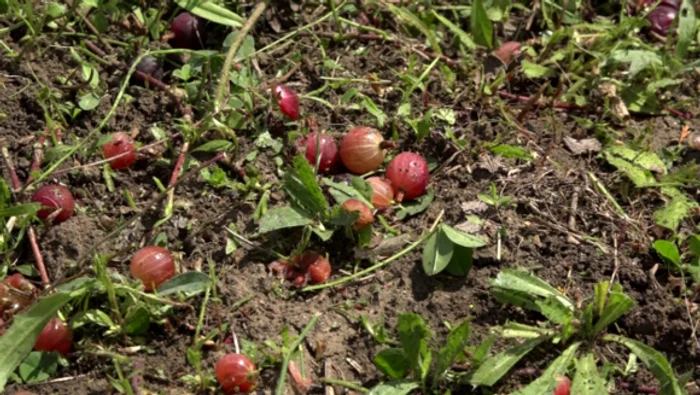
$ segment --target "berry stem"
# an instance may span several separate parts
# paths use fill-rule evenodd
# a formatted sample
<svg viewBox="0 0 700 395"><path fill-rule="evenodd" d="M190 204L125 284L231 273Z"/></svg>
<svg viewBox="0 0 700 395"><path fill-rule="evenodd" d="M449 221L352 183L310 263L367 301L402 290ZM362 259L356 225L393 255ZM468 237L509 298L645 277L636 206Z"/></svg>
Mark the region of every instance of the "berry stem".
<svg viewBox="0 0 700 395"><path fill-rule="evenodd" d="M385 141L387 140L383 141L379 145L381 149L394 149L397 147L397 143L393 141Z"/></svg>

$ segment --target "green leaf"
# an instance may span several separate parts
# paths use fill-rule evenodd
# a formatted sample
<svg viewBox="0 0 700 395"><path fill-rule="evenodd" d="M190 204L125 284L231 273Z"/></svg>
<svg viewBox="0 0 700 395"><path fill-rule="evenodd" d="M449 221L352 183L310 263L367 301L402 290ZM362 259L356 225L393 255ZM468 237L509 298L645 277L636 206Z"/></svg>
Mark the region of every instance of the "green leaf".
<svg viewBox="0 0 700 395"><path fill-rule="evenodd" d="M605 309L599 319L595 324L593 328L593 334L598 334L608 326L614 322L628 311L636 305L633 299L621 292L614 291L610 293Z"/></svg>
<svg viewBox="0 0 700 395"><path fill-rule="evenodd" d="M270 149L276 153L280 153L284 145L281 139L272 137L269 131L265 131L258 136L255 141L255 147L263 149Z"/></svg>
<svg viewBox="0 0 700 395"><path fill-rule="evenodd" d="M414 371L418 374L423 382L426 377L430 366L431 358L431 354L427 344L431 336L431 332L421 317L415 314L399 314L397 330L401 345Z"/></svg>
<svg viewBox="0 0 700 395"><path fill-rule="evenodd" d="M452 257L454 251L453 247L453 243L441 229L439 229L431 235L425 243L423 251L423 256L422 260L424 272L429 276L436 275L445 269L449 263Z"/></svg>
<svg viewBox="0 0 700 395"><path fill-rule="evenodd" d="M406 377L411 368L411 364L402 348L388 348L380 351L375 357L374 362L378 369L385 375L393 379L400 379Z"/></svg>
<svg viewBox="0 0 700 395"><path fill-rule="evenodd" d="M493 154L509 159L518 159L522 160L531 161L534 159L530 152L521 147L504 144L498 144L500 145L490 146L489 149Z"/></svg>
<svg viewBox="0 0 700 395"><path fill-rule="evenodd" d="M344 210L341 206L335 206L331 212L328 222L331 224L339 226L347 226L353 224L357 220L359 216L359 212L355 211L348 211Z"/></svg>
<svg viewBox="0 0 700 395"><path fill-rule="evenodd" d="M471 248L463 247L459 245L454 245L453 248L454 249L452 257L449 263L445 269L447 272L455 276L466 277L470 271L472 267L473 261L473 251Z"/></svg>
<svg viewBox="0 0 700 395"><path fill-rule="evenodd" d="M529 61L525 59L522 62L522 68L524 73L527 78L533 79L547 77L553 74L552 70L548 68Z"/></svg>
<svg viewBox="0 0 700 395"><path fill-rule="evenodd" d="M697 257L700 257L700 236L695 234L688 236L687 240L689 248L693 255Z"/></svg>
<svg viewBox="0 0 700 395"><path fill-rule="evenodd" d="M59 358L59 354L55 352L35 352L37 351L29 353L29 354L20 365L18 370L20 378L26 383L35 383L45 381L54 375L58 367Z"/></svg>
<svg viewBox="0 0 700 395"><path fill-rule="evenodd" d="M89 111L97 107L100 102L100 98L92 92L80 97L78 105L81 109L85 111Z"/></svg>
<svg viewBox="0 0 700 395"><path fill-rule="evenodd" d="M227 26L238 28L242 26L244 22L243 18L237 14L232 12L225 8L214 3L204 0L176 0L175 2L181 7L200 17L215 23Z"/></svg>
<svg viewBox="0 0 700 395"><path fill-rule="evenodd" d="M480 385L490 387L500 380L516 363L546 339L545 337L537 337L539 338L529 339L502 352L486 359L472 375L469 382L474 385Z"/></svg>
<svg viewBox="0 0 700 395"><path fill-rule="evenodd" d="M520 292L529 295L540 296L545 298L551 296L555 297L566 307L573 310L573 303L556 289L546 282L539 278L519 270L507 269L500 271L496 279L491 281L491 286L504 290L508 290Z"/></svg>
<svg viewBox="0 0 700 395"><path fill-rule="evenodd" d="M696 15L692 0L682 0L680 6L678 13L678 41L676 47L676 54L681 58L685 57L689 46L694 38L696 29Z"/></svg>
<svg viewBox="0 0 700 395"><path fill-rule="evenodd" d="M665 164L656 153L636 150L626 146L619 145L615 145L608 148L604 151L605 153L619 157L637 166L655 173L663 174L667 174L668 171Z"/></svg>
<svg viewBox="0 0 700 395"><path fill-rule="evenodd" d="M285 206L269 210L261 219L259 233L262 234L267 233L281 229L296 227L299 227L311 224L313 221L298 210L290 206Z"/></svg>
<svg viewBox="0 0 700 395"><path fill-rule="evenodd" d="M682 220L688 217L693 209L699 207L697 202L689 199L684 193L679 192L679 193L672 197L671 201L661 208L653 213L653 218L656 224L673 231L677 230Z"/></svg>
<svg viewBox="0 0 700 395"><path fill-rule="evenodd" d="M435 366L433 384L438 385L440 380L445 372L447 371L458 356L462 354L467 344L470 334L470 324L468 320L464 320L461 324L451 330L447 338L445 346L444 346L439 350Z"/></svg>
<svg viewBox="0 0 700 395"><path fill-rule="evenodd" d="M577 350L580 345L578 342L571 345L556 359L552 362L539 378L532 382L521 391L513 393L516 395L532 395L549 394L553 393L558 383L558 378L564 375Z"/></svg>
<svg viewBox="0 0 700 395"><path fill-rule="evenodd" d="M412 13L409 9L401 7L397 7L389 3L385 4L393 14L394 13L397 17L405 23L412 26L420 31L428 40L431 46L432 50L438 54L442 54L442 50L438 39L433 28L427 26L422 20Z"/></svg>
<svg viewBox="0 0 700 395"><path fill-rule="evenodd" d="M427 193L415 200L403 204L403 207L397 212L396 216L399 220L403 220L409 217L420 213L426 210L434 200L435 193L432 187L428 189Z"/></svg>
<svg viewBox="0 0 700 395"><path fill-rule="evenodd" d="M557 298L553 296L550 296L545 299L535 301L541 313L551 322L561 325L568 323L573 317L573 312Z"/></svg>
<svg viewBox="0 0 700 395"><path fill-rule="evenodd" d="M629 63L630 67L629 71L632 77L641 71L653 65L656 66L661 66L663 62L659 54L649 50L637 50L623 49L621 50L614 50L609 55L609 59L614 62L625 63Z"/></svg>
<svg viewBox="0 0 700 395"><path fill-rule="evenodd" d="M474 37L474 42L479 45L487 47L489 49L493 49L493 26L491 20L489 20L487 13L482 0L474 0L472 7L470 19L470 24L472 36Z"/></svg>
<svg viewBox="0 0 700 395"><path fill-rule="evenodd" d="M290 169L284 176L284 187L288 194L293 206L297 208L309 218L314 218L326 214L328 210L328 204L318 183L314 174L313 169L304 156L300 155L294 158L294 169Z"/></svg>
<svg viewBox="0 0 700 395"><path fill-rule="evenodd" d="M674 242L664 240L656 240L653 244L655 251L667 262L675 265L680 267L681 261L680 254L678 249Z"/></svg>
<svg viewBox="0 0 700 395"><path fill-rule="evenodd" d="M49 320L55 316L58 310L71 300L72 295L65 293L57 293L40 300L26 312L16 316L13 323L0 338L0 379L0 393L4 390L7 380L17 367L31 351L39 335Z"/></svg>
<svg viewBox="0 0 700 395"><path fill-rule="evenodd" d="M456 36L459 40L467 49L472 50L476 50L476 44L467 33L458 26L441 14L434 10L432 10L433 16Z"/></svg>
<svg viewBox="0 0 700 395"><path fill-rule="evenodd" d="M462 246L462 247L475 248L481 247L486 245L486 242L476 236L468 234L443 223L440 226L440 230L455 244Z"/></svg>
<svg viewBox="0 0 700 395"><path fill-rule="evenodd" d="M340 204L351 198L355 198L360 200L371 208L374 206L371 203L371 187L365 181L365 184L370 190L370 197L366 198L366 190L360 190L355 187L356 183L358 187L363 188L363 185L358 182L352 182L353 185L349 185L344 183L337 183L328 178L323 178L322 180L325 185L329 187L329 192L337 203ZM356 178L363 181L360 177L353 177L353 181Z"/></svg>
<svg viewBox="0 0 700 395"><path fill-rule="evenodd" d="M355 190L359 193L360 197L359 198L365 202L369 207L374 207L371 203L371 199L373 194L373 190L371 185L364 179L356 176L351 176L351 184Z"/></svg>
<svg viewBox="0 0 700 395"><path fill-rule="evenodd" d="M195 148L192 152L207 152L212 153L225 152L230 150L236 145L232 142L227 140L211 140Z"/></svg>
<svg viewBox="0 0 700 395"><path fill-rule="evenodd" d="M6 218L14 216L27 215L33 215L41 209L41 203L26 203L12 206L5 208L0 208L0 218Z"/></svg>
<svg viewBox="0 0 700 395"><path fill-rule="evenodd" d="M157 288L157 291L160 296L164 296L181 292L190 295L201 293L209 286L211 280L208 274L197 271L190 271L178 275L164 283Z"/></svg>
<svg viewBox="0 0 700 395"><path fill-rule="evenodd" d="M661 387L659 391L659 395L683 395L688 394L677 381L672 367L663 355L658 351L640 342L621 336L609 334L603 337L604 340L616 342L625 346L640 359L656 378L660 383Z"/></svg>
<svg viewBox="0 0 700 395"><path fill-rule="evenodd" d="M571 394L586 395L597 395L604 394L608 392L596 366L595 358L592 353L588 353L586 356L579 359L576 365L576 373L573 380L570 392Z"/></svg>
<svg viewBox="0 0 700 395"><path fill-rule="evenodd" d="M603 281L594 285L594 289L595 297L595 314L600 317L603 313L605 307L607 303L607 296L610 284L609 281Z"/></svg>
<svg viewBox="0 0 700 395"><path fill-rule="evenodd" d="M479 367L488 354L491 348L497 339L497 337L492 334L479 345L472 353L472 362L475 367Z"/></svg>
<svg viewBox="0 0 700 395"><path fill-rule="evenodd" d="M406 395L410 393L415 389L419 388L419 384L413 381L405 380L400 380L380 384L376 386L370 390L369 395Z"/></svg>
<svg viewBox="0 0 700 395"><path fill-rule="evenodd" d="M133 336L141 336L147 333L150 327L150 315L147 309L142 305L141 305L125 317L124 329L128 335Z"/></svg>

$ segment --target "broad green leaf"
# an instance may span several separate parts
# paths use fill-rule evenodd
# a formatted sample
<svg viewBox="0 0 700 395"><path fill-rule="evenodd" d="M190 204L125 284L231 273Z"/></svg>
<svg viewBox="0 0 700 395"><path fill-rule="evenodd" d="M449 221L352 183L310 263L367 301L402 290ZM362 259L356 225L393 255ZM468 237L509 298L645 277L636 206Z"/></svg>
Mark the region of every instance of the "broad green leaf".
<svg viewBox="0 0 700 395"><path fill-rule="evenodd" d="M500 380L516 363L546 339L545 336L527 340L491 357L487 358L481 365L472 375L469 382L474 385L480 385L490 387Z"/></svg>
<svg viewBox="0 0 700 395"><path fill-rule="evenodd" d="M238 28L242 26L244 22L243 18L237 14L219 5L206 0L176 0L176 3L181 7L200 17L215 23L227 26Z"/></svg>
<svg viewBox="0 0 700 395"><path fill-rule="evenodd" d="M603 281L594 285L594 289L595 297L595 313L598 317L602 316L605 307L607 303L607 297L610 283L607 281Z"/></svg>
<svg viewBox="0 0 700 395"><path fill-rule="evenodd" d="M472 36L474 37L474 42L479 45L487 47L489 49L493 49L493 24L489 18L483 2L483 0L474 0L472 7L470 19L470 24Z"/></svg>
<svg viewBox="0 0 700 395"><path fill-rule="evenodd" d="M592 353L588 353L585 357L580 358L577 363L576 369L576 373L573 380L570 392L572 394L585 395L600 395L608 392L596 366L595 358Z"/></svg>
<svg viewBox="0 0 700 395"><path fill-rule="evenodd" d="M428 347L428 342L431 337L431 332L425 323L422 317L415 314L408 313L399 315L397 330L401 345L414 371L420 377L422 382L426 377L430 366L431 358L431 353Z"/></svg>
<svg viewBox="0 0 700 395"><path fill-rule="evenodd" d="M388 348L380 351L375 357L374 362L378 369L385 375L393 379L403 379L410 371L411 367L411 363L408 359L405 352L400 348Z"/></svg>
<svg viewBox="0 0 700 395"><path fill-rule="evenodd" d="M454 247L453 243L441 229L437 229L428 239L425 243L423 251L423 256L422 260L424 272L429 276L436 275L445 269L449 263L452 257L454 251Z"/></svg>
<svg viewBox="0 0 700 395"><path fill-rule="evenodd" d="M690 215L691 211L699 206L697 202L688 198L684 193L680 192L672 197L671 201L663 207L653 213L653 217L656 224L670 230L676 231L682 221Z"/></svg>
<svg viewBox="0 0 700 395"><path fill-rule="evenodd" d="M614 291L610 293L605 309L593 328L593 334L598 334L608 326L614 322L632 308L634 307L635 303L633 299L621 292L616 292Z"/></svg>
<svg viewBox="0 0 700 395"><path fill-rule="evenodd" d="M539 308L539 311L551 322L562 325L568 323L573 317L573 311L569 309L566 305L562 304L561 300L553 296L550 296L545 299L535 301Z"/></svg>
<svg viewBox="0 0 700 395"><path fill-rule="evenodd" d="M468 234L443 223L440 225L440 229L453 243L463 247L474 248L485 246L486 242L476 236Z"/></svg>
<svg viewBox="0 0 700 395"><path fill-rule="evenodd" d="M55 352L35 352L37 351L29 353L29 354L20 365L18 371L20 376L25 383L35 383L44 381L50 378L55 374L58 367L59 358L59 354Z"/></svg>
<svg viewBox="0 0 700 395"><path fill-rule="evenodd" d="M431 186L424 195L413 201L403 203L403 207L397 212L396 216L399 220L403 220L409 217L420 213L426 210L434 200L435 193L433 188Z"/></svg>
<svg viewBox="0 0 700 395"><path fill-rule="evenodd" d="M19 365L32 350L36 340L48 321L55 316L58 310L71 300L72 295L65 293L57 293L40 300L26 312L16 316L12 324L0 338L0 379L0 393L4 390L7 380Z"/></svg>
<svg viewBox="0 0 700 395"><path fill-rule="evenodd" d="M527 161L531 161L534 159L531 153L525 149L521 147L511 145L503 144L499 144L494 146L490 146L489 149L493 154L509 159L518 159Z"/></svg>
<svg viewBox="0 0 700 395"><path fill-rule="evenodd" d="M688 236L687 240L689 248L693 255L697 257L700 257L700 236L695 234Z"/></svg>
<svg viewBox="0 0 700 395"><path fill-rule="evenodd" d="M406 395L410 393L415 389L419 388L419 384L413 381L405 380L400 380L380 384L376 386L370 390L369 395Z"/></svg>
<svg viewBox="0 0 700 395"><path fill-rule="evenodd" d="M655 52L648 50L623 49L621 50L613 50L609 55L609 59L615 62L624 63L629 63L630 67L629 71L632 77L633 76L652 65L659 66L663 63L660 55Z"/></svg>
<svg viewBox="0 0 700 395"><path fill-rule="evenodd" d="M299 227L311 224L313 221L309 218L305 216L305 214L294 208L289 206L284 206L270 210L260 219L260 228L259 233L263 234L276 230L295 227Z"/></svg>
<svg viewBox="0 0 700 395"><path fill-rule="evenodd" d="M522 66L523 72L525 76L531 79L535 79L540 78L547 77L553 74L552 70L544 66L539 65L531 62L527 60L522 60Z"/></svg>
<svg viewBox="0 0 700 395"><path fill-rule="evenodd" d="M633 164L624 159L607 152L602 153L607 161L609 163L625 174L633 183L636 187L646 187L653 184L656 180L651 173L651 172Z"/></svg>
<svg viewBox="0 0 700 395"><path fill-rule="evenodd" d="M331 224L339 226L347 226L352 224L356 221L359 216L359 212L355 211L348 211L344 210L341 206L335 206L331 212L328 222Z"/></svg>
<svg viewBox="0 0 700 395"><path fill-rule="evenodd" d="M497 338L496 336L492 334L479 345L472 353L472 362L475 367L479 367L486 357L491 349Z"/></svg>
<svg viewBox="0 0 700 395"><path fill-rule="evenodd" d="M540 308L536 302L537 298L530 294L506 289L494 288L492 292L494 297L500 302L504 304L510 304L524 308L533 311L540 312Z"/></svg>
<svg viewBox="0 0 700 395"><path fill-rule="evenodd" d="M12 206L4 208L0 208L0 218L8 218L8 217L24 215L28 214L33 215L41 209L41 203L26 203Z"/></svg>
<svg viewBox="0 0 700 395"><path fill-rule="evenodd" d="M665 240L656 240L653 244L654 250L667 262L675 265L680 267L681 261L680 254L677 247L673 242Z"/></svg>
<svg viewBox="0 0 700 395"><path fill-rule="evenodd" d="M656 378L660 383L661 387L659 391L659 395L686 395L687 393L680 385L676 379L673 369L664 356L658 351L640 342L621 336L609 334L603 337L604 340L616 342L625 346L640 359Z"/></svg>
<svg viewBox="0 0 700 395"><path fill-rule="evenodd" d="M546 297L552 296L557 298L564 305L568 308L573 310L573 303L548 283L533 275L521 271L509 269L501 270L496 279L491 281L491 286L507 290L511 290L537 296Z"/></svg>
<svg viewBox="0 0 700 395"><path fill-rule="evenodd" d="M100 101L100 97L96 95L92 92L80 97L78 105L81 109L85 111L89 111L95 108L99 105Z"/></svg>
<svg viewBox="0 0 700 395"><path fill-rule="evenodd" d="M137 308L129 313L125 318L124 329L128 335L133 336L141 336L147 333L150 327L150 319L151 319L149 311L142 305Z"/></svg>
<svg viewBox="0 0 700 395"><path fill-rule="evenodd" d="M326 214L328 210L328 204L317 181L311 166L303 155L299 155L294 158L294 169L289 169L284 177L284 187L288 194L293 206L305 213L307 217L314 218Z"/></svg>
<svg viewBox="0 0 700 395"><path fill-rule="evenodd" d="M444 16L436 11L432 9L433 16L456 36L459 40L467 49L472 50L476 50L476 45L469 35L457 25L452 22Z"/></svg>
<svg viewBox="0 0 700 395"><path fill-rule="evenodd" d="M458 356L463 353L469 339L470 333L470 324L468 320L464 320L461 324L453 328L448 335L445 346L444 346L439 350L434 370L433 384L438 385L443 374L447 371Z"/></svg>
<svg viewBox="0 0 700 395"><path fill-rule="evenodd" d="M371 208L373 208L371 201L371 193L369 199L365 196L366 191L357 189L354 184L356 184L362 189L362 185L357 181L352 184L354 185L348 185L344 183L338 183L333 181L329 178L323 178L322 180L325 185L329 187L329 192L333 197L336 202L340 205L350 198L355 198L360 200Z"/></svg>
<svg viewBox="0 0 700 395"><path fill-rule="evenodd" d="M227 140L211 140L195 148L192 152L206 152L213 153L224 152L228 151L236 145L232 142Z"/></svg>
<svg viewBox="0 0 700 395"><path fill-rule="evenodd" d="M626 146L618 145L609 147L605 151L606 153L611 154L624 159L629 162L637 166L655 173L663 174L667 174L668 171L664 162L660 159L658 155L652 152L641 151L635 150Z"/></svg>
<svg viewBox="0 0 700 395"><path fill-rule="evenodd" d="M371 185L364 179L356 176L351 176L351 184L355 190L359 193L362 199L368 206L373 207L371 203L371 199L373 194L373 190Z"/></svg>
<svg viewBox="0 0 700 395"><path fill-rule="evenodd" d="M449 263L445 269L447 272L455 276L466 277L469 273L472 267L473 261L473 251L471 248L463 247L459 245L454 245L452 257Z"/></svg>
<svg viewBox="0 0 700 395"><path fill-rule="evenodd" d="M676 54L681 58L686 56L688 48L694 37L696 29L696 15L694 6L692 0L681 0L680 7L678 13L678 41L676 47Z"/></svg>
<svg viewBox="0 0 700 395"><path fill-rule="evenodd" d="M532 395L549 394L553 393L558 383L557 378L563 376L566 372L568 367L580 345L578 342L571 345L556 359L552 362L539 378L532 382L521 391L513 393L516 395Z"/></svg>
<svg viewBox="0 0 700 395"><path fill-rule="evenodd" d="M209 285L211 280L208 274L197 271L190 271L178 275L164 283L157 288L157 291L160 296L164 296L181 292L191 295L203 292Z"/></svg>

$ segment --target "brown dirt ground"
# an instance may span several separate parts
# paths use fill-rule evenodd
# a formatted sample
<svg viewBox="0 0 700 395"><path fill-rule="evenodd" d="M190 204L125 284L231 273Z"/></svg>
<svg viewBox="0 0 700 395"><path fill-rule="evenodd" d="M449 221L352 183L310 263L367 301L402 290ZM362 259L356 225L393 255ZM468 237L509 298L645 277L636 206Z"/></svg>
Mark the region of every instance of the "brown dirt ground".
<svg viewBox="0 0 700 395"><path fill-rule="evenodd" d="M498 111L470 98L471 81L459 78L455 90L466 93L457 104L442 88L443 82L434 75L430 83L430 106L453 108L459 118L456 132L469 140L468 151L453 157L454 149L436 130L433 137L416 145L411 131L399 129L402 146L450 163L432 177L437 199L426 212L402 222L388 217L393 226L415 235L429 227L443 209L445 222L454 226L466 220L460 204L473 201L494 182L503 195L514 196L517 205L497 211L492 208L478 214L487 223L482 231L493 239L489 247L477 251L473 269L466 280L444 275L428 278L422 273L420 251L413 252L366 280L310 295L278 296L276 283L266 271L269 258L243 246L231 256L224 253L226 242L223 226L233 221L244 234L256 229L252 219L255 202L240 200L236 193L211 190L201 178L185 182L177 191L177 210L172 220L157 231L165 233L171 250L178 251L182 267L192 270L198 260L215 259L220 281L221 319L232 324L238 336L260 345L269 338L279 342L283 326L298 332L316 311L324 312L307 343L314 375L320 375L325 358L332 361L335 377L371 386L382 379L371 361L380 347L353 317L365 314L373 321L384 320L388 329L394 328L398 312L414 312L423 316L441 339L446 334L442 321L456 322L471 316L474 345L489 336L489 327L513 320L535 323L538 317L499 304L489 293L488 280L504 268L525 267L577 298L592 294L595 282L610 279L617 264L617 279L638 305L618 323L618 333L640 340L664 353L678 372L694 371L700 376L700 357L691 337L692 325L687 313L671 291L653 286L647 273L659 260L639 246L649 244L652 210L663 202L648 194L633 191L627 200L615 195L638 225L636 230L626 225L586 176L591 171L613 192L625 182L594 155L574 156L561 143L563 137L585 138L591 133L578 127L566 112L535 110L524 124L535 136L533 143L496 122ZM40 233L40 243L52 277L77 270L71 263L114 227L116 220L134 215L120 190L129 189L137 203L145 202L158 191L151 178L156 177L166 183L181 142L155 153L162 159L146 159L114 179L116 190L109 193L99 170L89 169L51 179L71 186L81 206L80 212L68 221ZM17 64L0 54L0 114L0 134L13 156L21 179L25 179L31 162L32 144L46 125L29 67L45 85L56 86L55 75L67 75L77 66L63 49L46 48ZM169 329L158 326L145 343L153 352L136 355L146 361L145 388L162 393L184 393L181 376L195 373L185 357L197 316L180 310ZM146 144L155 140L147 129L155 123L172 135L173 108L160 94L137 87L127 89L133 100L122 106L106 128L107 132L139 130L138 140ZM328 58L336 58L357 76L373 71L381 78L396 79L390 69L405 67L406 50L383 44L352 42L330 46ZM71 366L60 370L59 377L76 377L66 382L28 386L31 391L43 394L99 394L113 391L105 375L112 374L110 361L78 352L71 359ZM633 120L618 129L627 138L637 137L646 127L654 130L653 146L658 148L678 143L679 121L671 116ZM529 163L494 158L476 150L483 142L493 141L498 135L510 143L548 150L548 158ZM319 85L318 45L307 36L286 49L290 55L301 50L309 59L289 83L300 92L309 92ZM63 134L65 144L85 135L104 117L119 86L113 70L102 70L113 84L96 111L77 118ZM352 113L334 114L314 102L303 102L302 112L314 114L321 130L344 131L347 125L373 121L369 116ZM158 215L147 216L101 249L114 252L137 243L149 232ZM352 251L341 241L328 250L336 269L351 264ZM288 66L282 53L260 58L260 68L269 75ZM553 350L533 353L518 368L541 368L555 355ZM497 393L510 393L533 378L514 374L497 385ZM628 354L617 348L595 348L598 358L623 365ZM187 242L191 230L217 214L225 214L226 219ZM605 251L590 242L569 240L566 227L573 216L578 234L596 238ZM276 181L274 165L264 152L255 161L269 181ZM258 48L278 37L264 22L255 34ZM276 368L264 370L261 391L267 394L276 382ZM383 99L373 96L388 114L395 110L398 93L390 93ZM655 385L654 379L644 369L628 378L632 384ZM217 357L231 348L206 351L204 369L212 370ZM128 252L113 262L113 269L128 274ZM252 145L252 137L240 130L240 152L243 156ZM497 255L495 234L499 226L505 227L500 260ZM224 308L247 296L253 298L242 310L230 311ZM354 57L347 54L364 44L372 56ZM204 333L218 326L212 313L205 320ZM662 286L668 284L668 275L662 267L656 276ZM344 92L329 90L324 98L332 103ZM18 257L20 261L34 261L28 248ZM273 192L271 205L282 203L282 194ZM138 344L138 339L115 344L115 348ZM573 196L578 194L578 209L570 209ZM348 357L358 362L361 372L349 365ZM276 248L281 251L293 244L277 242ZM691 129L700 130L700 122L694 117ZM94 155L78 159L82 162L99 159ZM322 393L320 385L311 392ZM507 344L498 342L496 351ZM316 349L323 342L324 352Z"/></svg>

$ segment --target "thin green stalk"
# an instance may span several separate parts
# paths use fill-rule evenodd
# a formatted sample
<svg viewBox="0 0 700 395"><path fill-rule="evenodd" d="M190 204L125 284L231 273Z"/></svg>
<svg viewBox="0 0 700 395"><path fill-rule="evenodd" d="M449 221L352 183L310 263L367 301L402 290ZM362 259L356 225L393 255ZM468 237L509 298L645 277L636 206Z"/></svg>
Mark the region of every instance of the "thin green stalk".
<svg viewBox="0 0 700 395"><path fill-rule="evenodd" d="M628 220L629 218L623 209L605 187L592 172L588 172L588 175L591 180L596 186L603 195L608 199L618 212L623 218L623 219Z"/></svg>
<svg viewBox="0 0 700 395"><path fill-rule="evenodd" d="M316 322L321 315L321 313L316 312L314 314L309 322L302 331L289 348L289 352L285 355L282 364L278 384L275 391L275 395L284 395L284 392L288 365L290 361L291 357L294 352L300 345L314 326Z"/></svg>
<svg viewBox="0 0 700 395"><path fill-rule="evenodd" d="M346 381L328 378L321 378L320 381L326 384L334 385L350 389L356 391L364 393L368 393L371 391L358 384Z"/></svg>
<svg viewBox="0 0 700 395"><path fill-rule="evenodd" d="M318 290L332 287L349 282L357 278L362 277L383 267L402 257L419 246L424 242L437 230L437 226L440 222L444 213L442 211L427 233L411 244L403 250L384 260L368 268L361 271L332 282L305 287L300 291L305 292Z"/></svg>
<svg viewBox="0 0 700 395"><path fill-rule="evenodd" d="M338 12L336 7L335 0L327 0L332 13L338 34L342 37L343 36L342 29L342 25L340 21Z"/></svg>
<svg viewBox="0 0 700 395"><path fill-rule="evenodd" d="M248 33L262 14L266 7L265 2L260 2L253 11L248 19L238 32L236 38L229 49L220 75L219 84L217 87L215 99L215 111L218 112L222 105L222 101L226 90L229 85L229 77L234 57L239 49Z"/></svg>

